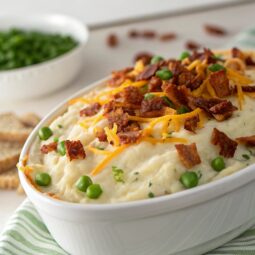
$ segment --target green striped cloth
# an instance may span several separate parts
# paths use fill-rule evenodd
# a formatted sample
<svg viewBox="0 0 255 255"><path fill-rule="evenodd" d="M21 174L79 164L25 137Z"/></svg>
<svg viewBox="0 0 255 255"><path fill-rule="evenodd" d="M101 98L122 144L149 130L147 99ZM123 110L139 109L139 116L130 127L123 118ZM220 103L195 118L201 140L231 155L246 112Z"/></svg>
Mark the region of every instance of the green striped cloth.
<svg viewBox="0 0 255 255"><path fill-rule="evenodd" d="M25 200L21 206L18 209L10 220L0 238L0 255L68 255L55 241L50 234L36 210L29 200ZM239 237L233 240L221 247L206 254L209 255L255 255L255 225L254 227L245 232Z"/></svg>

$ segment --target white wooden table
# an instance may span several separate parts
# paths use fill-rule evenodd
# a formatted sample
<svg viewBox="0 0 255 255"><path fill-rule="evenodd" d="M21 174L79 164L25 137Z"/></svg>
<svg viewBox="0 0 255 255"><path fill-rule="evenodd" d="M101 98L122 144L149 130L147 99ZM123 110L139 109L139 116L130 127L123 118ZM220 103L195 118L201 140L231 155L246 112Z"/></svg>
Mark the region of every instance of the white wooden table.
<svg viewBox="0 0 255 255"><path fill-rule="evenodd" d="M84 67L80 76L71 84L67 87L50 95L40 98L32 100L27 100L23 102L0 102L0 111L13 111L20 113L34 111L43 116L57 104L78 90L92 82L97 80L107 75L112 70L127 66L131 64L134 54L140 51L148 51L168 57L173 56L178 56L183 49L186 39L193 39L204 44L211 48L220 48L233 39L231 38L250 25L254 19L255 7L255 3L252 3L244 5L236 6L198 13L195 13L147 21L120 26L95 30L91 31L91 36L84 57ZM132 28L139 29L155 29L160 32L165 32L169 31L178 33L178 38L170 42L161 42L157 40L131 40L127 38L127 31ZM0 191L0 232L9 217L24 198L16 194L16 192L8 192ZM229 32L228 36L219 38L207 35L203 30L204 23L217 24L226 28ZM118 48L111 49L106 46L105 39L110 32L117 33L120 39L120 44Z"/></svg>

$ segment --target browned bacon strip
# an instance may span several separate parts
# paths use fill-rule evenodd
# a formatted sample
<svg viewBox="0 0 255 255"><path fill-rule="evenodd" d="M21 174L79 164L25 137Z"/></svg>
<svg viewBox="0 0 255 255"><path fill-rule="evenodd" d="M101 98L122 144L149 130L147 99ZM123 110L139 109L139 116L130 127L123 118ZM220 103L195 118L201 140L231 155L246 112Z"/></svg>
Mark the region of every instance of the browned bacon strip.
<svg viewBox="0 0 255 255"><path fill-rule="evenodd" d="M92 116L98 113L101 107L102 106L98 103L94 103L85 108L80 111L80 115L81 117L86 116Z"/></svg>
<svg viewBox="0 0 255 255"><path fill-rule="evenodd" d="M209 81L211 85L215 91L216 95L221 98L223 98L229 96L231 93L229 85L229 81L226 74L225 70L221 70L221 71L211 73L209 79Z"/></svg>
<svg viewBox="0 0 255 255"><path fill-rule="evenodd" d="M242 143L248 146L255 146L255 135L251 135L253 136L241 137L235 139L240 143Z"/></svg>
<svg viewBox="0 0 255 255"><path fill-rule="evenodd" d="M214 145L219 145L220 149L220 153L219 154L227 158L230 158L234 156L238 143L231 139L224 133L215 128L214 127L211 139L211 143Z"/></svg>
<svg viewBox="0 0 255 255"><path fill-rule="evenodd" d="M137 81L142 80L147 80L151 78L156 72L158 68L158 65L156 64L152 65L150 65L146 67L145 68L137 77L136 79Z"/></svg>
<svg viewBox="0 0 255 255"><path fill-rule="evenodd" d="M199 155L197 151L197 148L195 143L193 143L189 145L180 144L176 144L175 146L177 150L179 157L184 166L189 169L196 165L201 163L201 160Z"/></svg>
<svg viewBox="0 0 255 255"><path fill-rule="evenodd" d="M226 30L223 28L219 26L209 24L205 24L204 27L205 31L209 34L219 36L223 36L227 34Z"/></svg>
<svg viewBox="0 0 255 255"><path fill-rule="evenodd" d="M126 132L122 132L118 133L118 137L120 138L120 143L123 144L127 144L134 143L138 141L142 134L141 131L130 131Z"/></svg>
<svg viewBox="0 0 255 255"><path fill-rule="evenodd" d="M189 131L195 133L195 131L197 127L199 120L199 115L196 115L192 117L186 119L184 124L184 128Z"/></svg>
<svg viewBox="0 0 255 255"><path fill-rule="evenodd" d="M140 115L144 117L158 117L164 115L164 111L163 106L164 108L165 103L164 99L163 99L159 97L153 97L155 98L144 100L143 99L141 106Z"/></svg>
<svg viewBox="0 0 255 255"><path fill-rule="evenodd" d="M80 140L74 141L66 140L65 143L66 150L66 154L70 161L74 160L75 159L84 159L86 156L83 146Z"/></svg>
<svg viewBox="0 0 255 255"><path fill-rule="evenodd" d="M46 144L41 147L41 149L40 149L43 154L48 154L49 152L56 151L57 147L57 142L51 142L53 143Z"/></svg>

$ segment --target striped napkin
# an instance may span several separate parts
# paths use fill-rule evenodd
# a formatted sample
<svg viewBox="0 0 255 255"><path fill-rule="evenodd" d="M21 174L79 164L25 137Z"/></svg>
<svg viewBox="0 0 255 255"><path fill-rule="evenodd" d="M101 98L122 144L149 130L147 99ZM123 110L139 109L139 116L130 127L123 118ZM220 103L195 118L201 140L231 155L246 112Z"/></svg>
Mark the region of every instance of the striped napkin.
<svg viewBox="0 0 255 255"><path fill-rule="evenodd" d="M68 255L54 240L34 207L29 200L25 200L21 206L17 210L10 220L0 238L0 255ZM255 255L255 226L245 232L239 237L233 240L221 247L206 254L208 255Z"/></svg>
<svg viewBox="0 0 255 255"><path fill-rule="evenodd" d="M68 255L54 240L33 205L27 200L25 200L12 217L0 237L0 255ZM253 227L242 234L242 235L219 248L218 248L206 254L209 255L255 255L255 224ZM237 36L226 45L225 48L229 48L234 46L247 49L255 48L255 28L250 28Z"/></svg>

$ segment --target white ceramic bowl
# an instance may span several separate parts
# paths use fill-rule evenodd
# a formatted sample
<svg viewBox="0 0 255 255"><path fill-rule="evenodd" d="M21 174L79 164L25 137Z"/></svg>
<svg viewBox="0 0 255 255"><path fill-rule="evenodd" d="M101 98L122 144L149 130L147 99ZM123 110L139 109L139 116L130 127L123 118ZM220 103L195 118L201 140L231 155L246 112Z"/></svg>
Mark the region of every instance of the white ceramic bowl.
<svg viewBox="0 0 255 255"><path fill-rule="evenodd" d="M65 35L70 35L78 41L79 45L70 51L54 59L41 63L27 67L4 71L0 71L0 100L6 100L23 99L41 96L58 89L63 86L67 85L79 72L82 66L84 54L83 54L89 35L87 27L81 22L71 17L63 15L25 15L23 16L0 16L0 30L6 30L13 27L28 30L36 30L49 33L57 33Z"/></svg>
<svg viewBox="0 0 255 255"><path fill-rule="evenodd" d="M37 191L27 180L23 173L19 172L20 179L27 195L33 203L56 241L67 251L73 255L168 255L172 254L185 255L198 255L219 246L238 235L253 224L255 219L255 166L253 165L232 175L205 185L170 195L139 201L111 204L76 204L53 199ZM56 117L63 113L67 107L67 100L44 118L30 136L23 148L20 159L27 155L40 127L47 125ZM104 83L101 81L79 91L74 97L80 96Z"/></svg>

